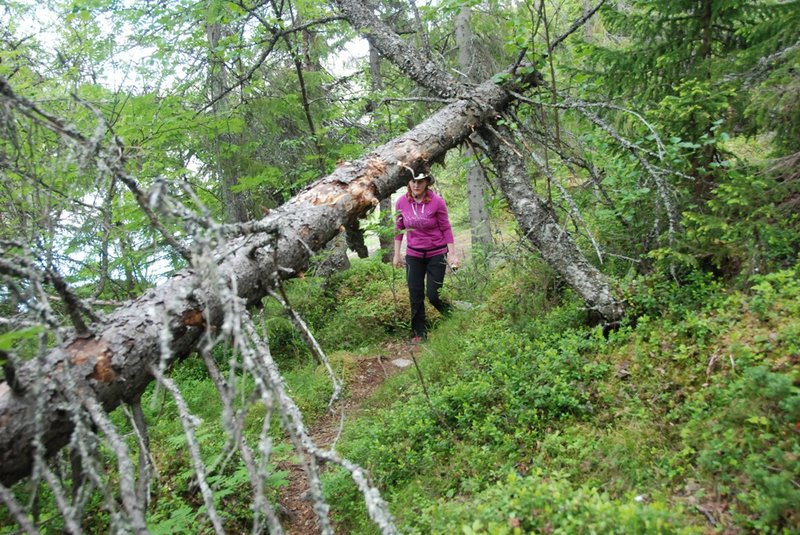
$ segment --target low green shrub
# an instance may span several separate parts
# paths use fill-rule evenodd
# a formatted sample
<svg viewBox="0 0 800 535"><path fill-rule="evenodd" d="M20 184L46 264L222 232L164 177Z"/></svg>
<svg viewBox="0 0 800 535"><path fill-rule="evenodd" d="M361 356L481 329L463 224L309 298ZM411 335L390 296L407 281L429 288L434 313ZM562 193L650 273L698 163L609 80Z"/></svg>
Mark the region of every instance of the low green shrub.
<svg viewBox="0 0 800 535"><path fill-rule="evenodd" d="M496 316L496 311L531 305L518 290L509 291L498 271L500 292L487 285L487 302L441 324L431 337L419 361L427 395L414 371L392 380L365 417L346 428L340 450L367 467L393 507L403 533L708 533L710 521L720 530L793 533L800 525L792 504L798 503L798 420L797 357L800 346L797 270L756 277L750 295L727 289L715 276L686 272L683 284L641 278L629 296L637 320L608 333L585 325L581 303L567 291L549 311L534 317L512 313ZM342 529L352 533L374 533L348 478L337 474L325 482Z"/></svg>
<svg viewBox="0 0 800 535"><path fill-rule="evenodd" d="M284 283L290 306L301 316L325 351L357 349L397 335L408 323L408 299L403 272L383 263L378 256L366 259L354 259L350 269L333 275L327 278L309 277L288 281ZM299 333L291 322L282 306L273 299L267 298L262 316L270 341L270 346L280 361L308 356L308 351Z"/></svg>
<svg viewBox="0 0 800 535"><path fill-rule="evenodd" d="M797 370L777 374L761 364L741 370L741 375L728 382L716 384L691 396L684 405L670 415L674 420L688 419L681 431L683 450L695 453L690 459L696 465L699 476L704 480L714 499L727 504L734 524L762 533L782 533L800 526L800 516L797 509L800 497L797 479L800 474L800 444L797 439L797 423L800 419L800 389L793 384L798 380Z"/></svg>
<svg viewBox="0 0 800 535"><path fill-rule="evenodd" d="M613 499L593 486L575 486L557 474L545 474L538 470L526 476L511 473L467 502L441 500L429 506L409 523L407 533L423 534L506 535L529 533L576 534L679 534L704 533L704 530L686 523L682 508L658 498L628 495L624 500Z"/></svg>
<svg viewBox="0 0 800 535"><path fill-rule="evenodd" d="M395 392L391 406L372 411L347 431L341 447L344 454L368 467L376 483L390 490L393 499L402 502L403 518L418 514L420 501L409 492L410 488L426 487L429 498L477 492L526 462L542 439L555 427L587 417L591 412L591 398L595 383L608 373L608 366L585 359L585 352L601 351L606 342L600 329L568 329L541 339L533 339L513 328L504 319L484 320L468 332L457 336L464 324L456 318L440 326L426 347L431 352L419 363L426 382L427 396L414 374L393 385ZM349 501L355 498L340 475L328 481L329 493L342 518L358 517L360 506ZM565 307L571 311L574 305L570 301ZM347 523L347 530L354 530L355 526Z"/></svg>

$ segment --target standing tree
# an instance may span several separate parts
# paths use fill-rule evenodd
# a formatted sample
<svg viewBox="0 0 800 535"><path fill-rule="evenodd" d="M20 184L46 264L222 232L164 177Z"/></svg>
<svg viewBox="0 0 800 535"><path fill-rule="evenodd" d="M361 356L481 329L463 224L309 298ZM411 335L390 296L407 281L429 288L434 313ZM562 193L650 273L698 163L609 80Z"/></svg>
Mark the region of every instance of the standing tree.
<svg viewBox="0 0 800 535"><path fill-rule="evenodd" d="M233 43L232 38L233 32L220 3L212 0L208 6L208 12L205 26L208 45L207 77L208 97L212 111L216 118L214 122L215 129L210 140L213 146L212 152L215 160L213 176L218 185L226 222L232 223L243 222L249 219L246 195L241 191L236 191L237 182L242 173L238 165L237 148L242 145L243 139L239 131L232 131L231 126L239 122L227 120L236 104L232 100L234 93L230 91L231 80L225 52Z"/></svg>
<svg viewBox="0 0 800 535"><path fill-rule="evenodd" d="M472 162L467 169L467 189L470 226L472 243L473 247L487 247L493 242L489 223L489 216L486 204L488 187L483 169L477 162ZM481 53L470 25L471 11L469 7L465 6L460 9L455 21L455 39L458 50L458 62L460 70L466 78L465 82L470 83L481 78L482 66L488 60ZM469 146L466 151L466 157L471 159L477 156Z"/></svg>

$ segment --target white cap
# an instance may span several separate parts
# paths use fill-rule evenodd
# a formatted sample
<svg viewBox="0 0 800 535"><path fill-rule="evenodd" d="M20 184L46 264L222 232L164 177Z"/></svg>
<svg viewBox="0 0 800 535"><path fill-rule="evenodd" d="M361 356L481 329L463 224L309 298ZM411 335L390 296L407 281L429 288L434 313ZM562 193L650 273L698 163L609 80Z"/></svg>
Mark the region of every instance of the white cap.
<svg viewBox="0 0 800 535"><path fill-rule="evenodd" d="M429 184L430 185L434 184L435 180L435 179L432 175L424 173L416 174L416 175L412 173L412 180L427 180Z"/></svg>

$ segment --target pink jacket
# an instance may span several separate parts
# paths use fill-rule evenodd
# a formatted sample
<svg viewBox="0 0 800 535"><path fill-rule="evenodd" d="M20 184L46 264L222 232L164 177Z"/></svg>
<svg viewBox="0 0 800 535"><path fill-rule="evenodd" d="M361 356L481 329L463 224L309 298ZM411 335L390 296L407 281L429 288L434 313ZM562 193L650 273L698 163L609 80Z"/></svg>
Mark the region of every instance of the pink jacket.
<svg viewBox="0 0 800 535"><path fill-rule="evenodd" d="M447 245L454 243L454 238L445 201L432 191L428 190L426 202L416 202L408 195L404 195L396 201L396 222L395 229L399 231L406 230L407 240L407 255L422 258L426 258L447 252ZM397 241L402 241L403 233L399 233L393 238Z"/></svg>

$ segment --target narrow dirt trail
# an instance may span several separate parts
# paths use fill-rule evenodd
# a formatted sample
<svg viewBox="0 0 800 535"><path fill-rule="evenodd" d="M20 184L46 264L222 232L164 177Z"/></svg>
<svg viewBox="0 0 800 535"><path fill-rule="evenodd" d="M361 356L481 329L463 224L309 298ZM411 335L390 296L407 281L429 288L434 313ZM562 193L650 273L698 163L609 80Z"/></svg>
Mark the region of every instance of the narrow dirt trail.
<svg viewBox="0 0 800 535"><path fill-rule="evenodd" d="M337 438L341 422L341 414L344 410L346 420L351 420L357 415L364 401L383 384L387 378L412 364L410 358L412 351L418 354L419 348L406 341L394 341L383 344L374 356L359 358L353 370L350 371L346 386L346 397L338 402L334 414L327 413L309 426L309 433L314 442L321 447L329 447ZM287 487L282 490L280 503L287 516L283 523L285 531L288 535L308 535L320 533L310 499L305 498L309 487L306 475L301 465L290 461L285 461L278 467L289 472Z"/></svg>
<svg viewBox="0 0 800 535"><path fill-rule="evenodd" d="M410 360L412 353L418 357L420 348L407 341L393 341L382 344L373 357L361 357L347 379L345 398L339 401L334 414L327 413L309 426L309 432L316 445L328 448L337 438L341 422L341 414L344 410L346 420L351 420L356 417L364 401L383 384L387 378L414 364ZM311 535L319 533L315 515L310 502L306 497L309 487L306 475L300 464L287 461L280 464L279 468L289 472L288 485L281 493L280 504L286 516L282 524L287 535ZM471 237L469 228L454 232L456 248L463 263L469 258L471 250ZM370 254L374 253L378 246L376 237L371 236ZM406 361L405 366L394 364L398 359Z"/></svg>

